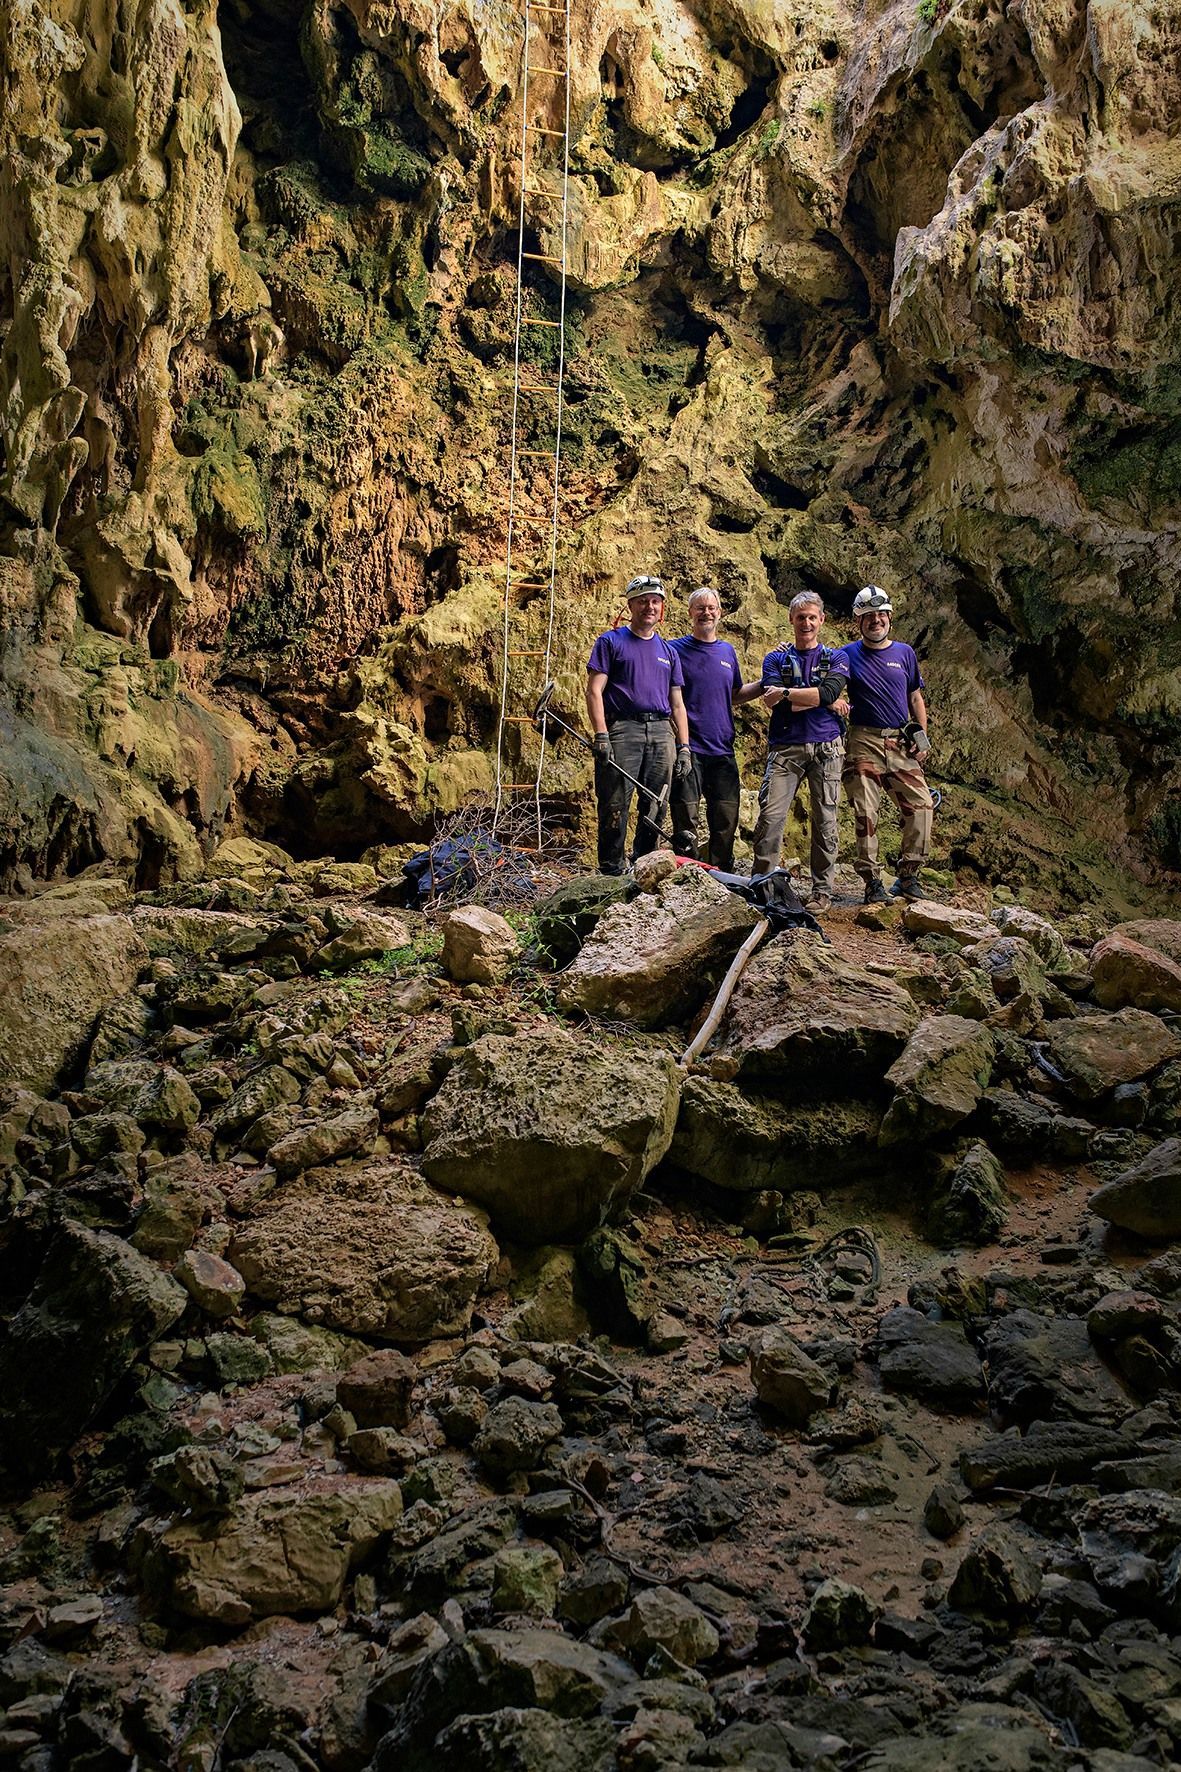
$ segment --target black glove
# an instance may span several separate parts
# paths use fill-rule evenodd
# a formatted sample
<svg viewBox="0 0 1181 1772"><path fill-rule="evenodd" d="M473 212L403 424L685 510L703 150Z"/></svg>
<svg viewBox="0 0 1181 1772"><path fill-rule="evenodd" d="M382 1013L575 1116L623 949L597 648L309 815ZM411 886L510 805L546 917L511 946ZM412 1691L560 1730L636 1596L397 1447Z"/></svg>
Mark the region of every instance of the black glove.
<svg viewBox="0 0 1181 1772"><path fill-rule="evenodd" d="M592 749L597 760L608 760L612 755L609 734L605 732L596 732L592 741Z"/></svg>
<svg viewBox="0 0 1181 1772"><path fill-rule="evenodd" d="M912 720L905 723L900 734L907 754L916 759L926 755L930 749L929 736L917 721Z"/></svg>
<svg viewBox="0 0 1181 1772"><path fill-rule="evenodd" d="M676 780L681 781L685 779L692 773L693 765L692 753L688 746L680 746L677 751L673 773Z"/></svg>

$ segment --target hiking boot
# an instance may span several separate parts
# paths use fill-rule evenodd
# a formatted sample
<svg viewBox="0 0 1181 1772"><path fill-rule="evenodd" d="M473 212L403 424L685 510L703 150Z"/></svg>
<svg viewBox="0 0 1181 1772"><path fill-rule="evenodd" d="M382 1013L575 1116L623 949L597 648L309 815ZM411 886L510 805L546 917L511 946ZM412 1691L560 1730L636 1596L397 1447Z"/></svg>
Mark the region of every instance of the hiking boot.
<svg viewBox="0 0 1181 1772"><path fill-rule="evenodd" d="M832 909L832 896L827 890L817 889L812 892L807 902L810 910L814 913L823 913Z"/></svg>
<svg viewBox="0 0 1181 1772"><path fill-rule="evenodd" d="M890 902L889 896L884 888L880 879L876 877L866 881L863 900L865 906L886 904Z"/></svg>
<svg viewBox="0 0 1181 1772"><path fill-rule="evenodd" d="M898 876L891 889L891 894L896 897L902 897L910 901L915 901L925 899L926 895L919 881L917 873L909 873Z"/></svg>

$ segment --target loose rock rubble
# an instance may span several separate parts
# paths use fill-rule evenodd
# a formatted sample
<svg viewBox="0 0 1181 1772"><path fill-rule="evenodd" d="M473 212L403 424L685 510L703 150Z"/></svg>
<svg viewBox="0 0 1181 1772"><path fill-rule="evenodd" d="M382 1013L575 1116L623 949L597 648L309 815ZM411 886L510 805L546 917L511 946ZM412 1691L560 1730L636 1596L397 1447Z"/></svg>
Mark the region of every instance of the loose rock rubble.
<svg viewBox="0 0 1181 1772"><path fill-rule="evenodd" d="M553 1011L538 973L494 926L487 984L472 981L473 951L409 912L386 919L345 875L317 897L290 876L246 897L229 877L124 906L139 957L114 994L59 946L71 1029L0 1097L0 1470L0 1757L28 1772L127 1765L271 1772L510 1768L1065 1768L1137 1772L1181 1756L1181 1347L1180 1016L1139 960L1110 985L1114 933L1072 944L1068 928L1022 907L909 906L893 932L833 916L830 944L810 932L776 938L751 963L713 1045L689 1072L675 1064L716 977L718 907L702 898L702 963L620 998L610 1025ZM594 948L577 978L636 977L638 910L676 882L645 893L562 888L557 928ZM1119 941L1179 952L1179 927L1157 918ZM15 939L41 943L49 926L23 916Z"/></svg>

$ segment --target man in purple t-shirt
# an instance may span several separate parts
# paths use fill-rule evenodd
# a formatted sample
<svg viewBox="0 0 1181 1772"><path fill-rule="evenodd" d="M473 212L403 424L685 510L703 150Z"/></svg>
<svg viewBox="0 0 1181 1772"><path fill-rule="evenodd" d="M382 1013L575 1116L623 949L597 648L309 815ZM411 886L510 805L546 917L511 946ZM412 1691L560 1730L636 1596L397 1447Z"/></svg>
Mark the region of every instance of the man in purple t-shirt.
<svg viewBox="0 0 1181 1772"><path fill-rule="evenodd" d="M794 641L768 654L763 661L764 702L773 709L768 738L768 758L759 792L760 815L755 833L753 873L766 873L778 866L785 823L802 780L808 783L810 805L811 908L817 912L830 909L838 847L837 814L843 752L843 715L849 710L843 698L847 678L841 655L820 643L825 614L822 600L813 592L801 592L788 606Z"/></svg>
<svg viewBox="0 0 1181 1772"><path fill-rule="evenodd" d="M695 589L688 600L691 633L669 643L679 658L684 675L684 695L692 763L691 771L674 780L670 804L675 852L697 860L697 828L700 803L704 797L709 835L708 858L711 866L730 872L740 809L740 777L734 753L734 705L751 700L763 692L761 680L743 686L738 657L732 645L716 636L722 610L716 590L704 586Z"/></svg>
<svg viewBox="0 0 1181 1772"><path fill-rule="evenodd" d="M586 702L595 755L595 785L598 813L598 867L603 874L623 874L626 834L633 789L620 770L637 779L648 792L641 794L631 860L656 848L658 833L648 819L654 811L654 801L670 784L674 773L685 776L692 767L682 689L684 677L675 651L656 631L664 612L665 595L660 579L640 574L628 583L629 624L600 633L589 657Z"/></svg>
<svg viewBox="0 0 1181 1772"><path fill-rule="evenodd" d="M924 897L918 874L929 853L934 807L920 760L929 748L924 685L916 654L910 646L890 639L892 608L888 595L878 586L865 586L854 600L853 615L860 637L841 651L848 677L851 718L843 777L846 795L855 818L858 871L865 883L865 904L889 902L879 875L877 821L883 788L898 808L903 838L895 893L914 900Z"/></svg>

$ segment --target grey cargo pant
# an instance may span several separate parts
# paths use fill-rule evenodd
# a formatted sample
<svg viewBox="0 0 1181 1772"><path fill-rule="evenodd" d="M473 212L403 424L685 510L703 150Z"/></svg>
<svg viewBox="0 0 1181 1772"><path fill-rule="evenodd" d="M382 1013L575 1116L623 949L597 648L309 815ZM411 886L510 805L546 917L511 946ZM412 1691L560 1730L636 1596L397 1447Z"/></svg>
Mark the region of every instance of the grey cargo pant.
<svg viewBox="0 0 1181 1772"><path fill-rule="evenodd" d="M840 737L819 743L781 747L770 750L759 792L760 814L754 837L754 873L768 872L778 866L785 823L802 780L807 782L810 800L810 865L813 888L832 892L838 847L837 816L844 746Z"/></svg>

